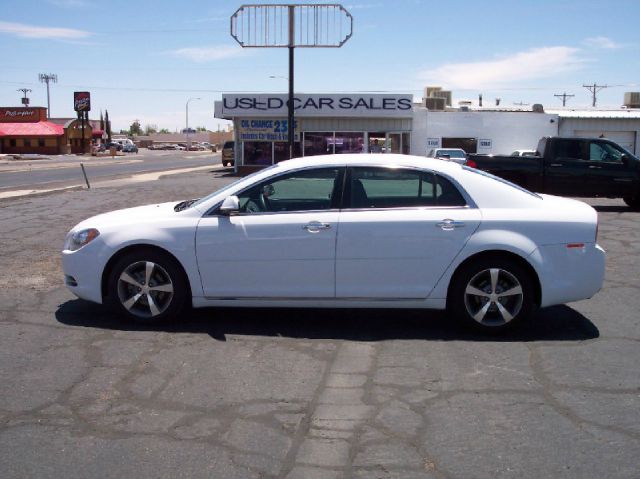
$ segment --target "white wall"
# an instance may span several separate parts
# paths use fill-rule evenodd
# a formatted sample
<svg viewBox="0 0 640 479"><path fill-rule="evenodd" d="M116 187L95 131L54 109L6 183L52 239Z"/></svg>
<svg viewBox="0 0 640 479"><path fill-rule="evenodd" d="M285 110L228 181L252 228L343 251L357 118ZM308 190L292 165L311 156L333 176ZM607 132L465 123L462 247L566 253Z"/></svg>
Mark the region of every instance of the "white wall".
<svg viewBox="0 0 640 479"><path fill-rule="evenodd" d="M427 140L440 140L440 145L443 137L478 138L478 153L495 154L509 154L516 149L535 149L540 138L544 136L558 136L558 115L541 113L525 112L498 112L494 111L450 112L429 111L419 107L414 107L414 115L411 152L416 155L425 155L433 146L428 146ZM489 140L490 147L482 147L480 140Z"/></svg>

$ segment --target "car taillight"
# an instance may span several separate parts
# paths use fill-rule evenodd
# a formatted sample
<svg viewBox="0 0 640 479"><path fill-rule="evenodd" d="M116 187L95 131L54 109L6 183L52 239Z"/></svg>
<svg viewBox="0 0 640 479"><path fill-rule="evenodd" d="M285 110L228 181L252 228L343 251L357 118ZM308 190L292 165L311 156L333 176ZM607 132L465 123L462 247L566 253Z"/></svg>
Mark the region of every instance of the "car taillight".
<svg viewBox="0 0 640 479"><path fill-rule="evenodd" d="M470 167L473 168L477 168L477 164L474 160L470 159L468 159L465 163L465 165Z"/></svg>

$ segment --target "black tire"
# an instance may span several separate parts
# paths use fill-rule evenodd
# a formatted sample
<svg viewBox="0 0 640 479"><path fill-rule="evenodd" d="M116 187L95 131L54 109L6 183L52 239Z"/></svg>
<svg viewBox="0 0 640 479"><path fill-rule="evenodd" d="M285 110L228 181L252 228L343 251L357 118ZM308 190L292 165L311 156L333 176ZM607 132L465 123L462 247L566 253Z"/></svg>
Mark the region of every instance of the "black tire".
<svg viewBox="0 0 640 479"><path fill-rule="evenodd" d="M118 314L128 319L147 324L165 322L176 318L184 309L189 295L188 280L180 264L172 257L159 251L150 249L134 251L123 256L115 263L108 280L108 294L105 302Z"/></svg>
<svg viewBox="0 0 640 479"><path fill-rule="evenodd" d="M449 313L470 327L483 332L498 333L511 329L529 318L535 309L534 286L533 279L528 271L518 263L513 260L487 257L479 259L462 267L454 276L447 303ZM514 293L503 295L507 291Z"/></svg>
<svg viewBox="0 0 640 479"><path fill-rule="evenodd" d="M632 196L627 196L623 198L624 202L631 208L634 210L640 210L640 193Z"/></svg>

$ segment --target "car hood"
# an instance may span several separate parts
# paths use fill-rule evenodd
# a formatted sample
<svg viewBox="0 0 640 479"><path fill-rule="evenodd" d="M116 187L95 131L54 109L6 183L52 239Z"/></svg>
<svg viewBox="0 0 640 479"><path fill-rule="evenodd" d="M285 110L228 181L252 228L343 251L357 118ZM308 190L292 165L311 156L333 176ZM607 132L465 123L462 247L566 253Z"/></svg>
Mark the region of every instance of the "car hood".
<svg viewBox="0 0 640 479"><path fill-rule="evenodd" d="M174 201L164 203L148 205L112 211L91 217L76 225L73 229L75 231L87 228L95 228L99 229L111 226L120 226L130 224L138 224L142 222L153 222L162 218L173 217L179 213L175 212L174 207L178 202Z"/></svg>

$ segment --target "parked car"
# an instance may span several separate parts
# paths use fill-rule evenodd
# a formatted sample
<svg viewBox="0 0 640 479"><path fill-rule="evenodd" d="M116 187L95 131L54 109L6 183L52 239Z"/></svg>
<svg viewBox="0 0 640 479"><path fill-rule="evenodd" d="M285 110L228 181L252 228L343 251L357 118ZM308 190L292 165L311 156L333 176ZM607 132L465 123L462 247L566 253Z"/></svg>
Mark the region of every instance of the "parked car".
<svg viewBox="0 0 640 479"><path fill-rule="evenodd" d="M124 144L122 148L122 151L125 152L134 153L138 153L138 147L134 144Z"/></svg>
<svg viewBox="0 0 640 479"><path fill-rule="evenodd" d="M224 166L234 166L235 160L235 141L226 141L223 146L221 157L221 161Z"/></svg>
<svg viewBox="0 0 640 479"><path fill-rule="evenodd" d="M109 143L108 144L107 146L110 150L112 147L116 149L116 151L122 151L123 146L122 144L118 142L113 141Z"/></svg>
<svg viewBox="0 0 640 479"><path fill-rule="evenodd" d="M510 156L491 156L469 155L467 164L506 179L533 191L567 196L623 198L630 207L640 210L640 160L623 148L610 140L603 138L545 137L539 141L537 149L539 156L514 158Z"/></svg>
<svg viewBox="0 0 640 479"><path fill-rule="evenodd" d="M596 244L597 212L584 202L533 193L481 171L449 162L406 155L351 154L318 156L284 161L241 179L201 199L142 206L94 216L73 227L65 239L62 258L66 286L80 298L109 305L119 313L131 319L150 323L178 317L185 306L327 307L448 309L450 314L486 331L506 330L531 315L534 309L592 297L603 286L606 253Z"/></svg>
<svg viewBox="0 0 640 479"><path fill-rule="evenodd" d="M462 149L456 148L437 148L430 151L427 156L431 158L451 160L457 163L463 164L466 160L467 156L466 152Z"/></svg>
<svg viewBox="0 0 640 479"><path fill-rule="evenodd" d="M534 150L528 150L524 149L526 150L516 150L513 152L512 152L510 156L534 156L536 155L536 151Z"/></svg>

